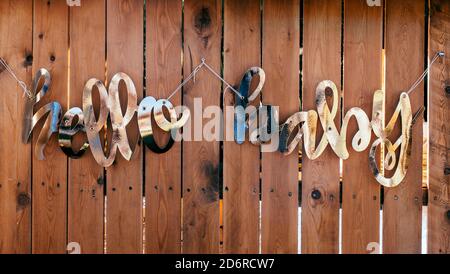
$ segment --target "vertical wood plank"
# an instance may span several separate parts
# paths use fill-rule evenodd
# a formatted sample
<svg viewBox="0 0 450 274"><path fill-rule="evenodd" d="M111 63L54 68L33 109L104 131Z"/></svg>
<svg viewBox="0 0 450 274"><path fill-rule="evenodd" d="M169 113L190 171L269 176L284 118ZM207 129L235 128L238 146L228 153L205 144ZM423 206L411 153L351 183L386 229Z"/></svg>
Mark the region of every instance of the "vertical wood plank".
<svg viewBox="0 0 450 274"><path fill-rule="evenodd" d="M395 0L389 0L386 4L386 120L390 119L398 103L399 95L410 87L423 72L424 62L424 27L425 2L420 0L407 1ZM385 189L383 220L383 253L421 253L422 184L422 154L423 132L423 117L419 118L413 129L412 153L408 168L408 172L404 180L397 188ZM410 96L413 114L424 104L423 85L422 83ZM391 135L390 140L395 142L400 134L400 130L398 126Z"/></svg>
<svg viewBox="0 0 450 274"><path fill-rule="evenodd" d="M147 149L146 154L146 236L146 253L181 253L181 142L176 142L169 152L162 154L156 154ZM167 98L180 83L182 75L182 65L181 61L182 45L181 31L182 27L182 1L164 0L152 0L147 2L147 78L147 94L158 99ZM156 126L155 134L161 144L166 144L169 133L165 134ZM174 106L181 105L181 93L179 93L170 100Z"/></svg>
<svg viewBox="0 0 450 274"><path fill-rule="evenodd" d="M39 161L33 152L33 193L32 239L33 253L66 253L67 229L67 158L59 149L56 136L53 136L47 145L44 153L47 158L43 161ZM33 68L33 76L40 67L48 68L52 77L52 84L50 92L42 99L35 109L51 101L58 101L63 109L67 109L68 89L68 41L69 35L68 30L69 10L65 0L36 0L34 6L34 24L33 53L34 57ZM33 135L33 148L36 143L38 135L36 131Z"/></svg>
<svg viewBox="0 0 450 274"><path fill-rule="evenodd" d="M260 150L258 146L253 145L249 142L239 145L232 141L224 140L224 161L223 166L224 190L224 249L224 253L250 253L254 254L259 252L259 212ZM224 76L227 81L238 84L249 67L261 66L261 25L260 0L243 1L237 0L224 1ZM225 99L224 106L234 106L234 94L230 92ZM226 129L233 128L233 119L227 119L225 115ZM245 47L240 44L245 42Z"/></svg>
<svg viewBox="0 0 450 274"><path fill-rule="evenodd" d="M143 248L142 217L143 213L142 202L142 188L143 184L142 149L138 147L130 162L126 161L118 152L115 164L107 170L107 223L106 227L107 253L141 253ZM115 73L124 72L130 76L136 87L138 101L142 100L143 90L143 29L143 13L144 7L143 0L107 0L107 61L109 81ZM133 150L137 142L139 134L136 115L127 127L128 139ZM126 96L125 87L120 87L120 94ZM121 102L122 108L126 108L126 97Z"/></svg>
<svg viewBox="0 0 450 274"><path fill-rule="evenodd" d="M0 254L9 253L31 253L31 145L23 145L21 136L23 115L26 100L22 90L8 73L0 65L0 81L2 85L2 99L0 103L0 154L9 159L0 162ZM18 77L28 84L31 82L32 48L32 28L33 0L9 1L0 1L0 55L12 68Z"/></svg>
<svg viewBox="0 0 450 274"><path fill-rule="evenodd" d="M263 97L264 103L279 106L279 115L280 121L284 121L293 113L299 111L299 88L300 22L299 17L300 13L299 0L280 1L276 0L265 0L263 9L263 44L262 55L263 68L268 76ZM298 153L293 153L286 157L277 151L272 153L263 153L262 160L262 253L297 253L298 245Z"/></svg>
<svg viewBox="0 0 450 274"><path fill-rule="evenodd" d="M103 168L97 164L91 153L87 151L81 159L69 159L68 228L68 241L80 243L81 253L104 253L104 209ZM90 78L105 79L105 12L105 0L83 1L81 7L74 7L70 9L70 84L69 107L81 107L83 90L85 84ZM76 149L88 139L84 136L75 140Z"/></svg>
<svg viewBox="0 0 450 274"><path fill-rule="evenodd" d="M369 115L372 111L373 92L382 89L382 60L383 8L379 6L369 7L365 0L345 0L344 35L344 113L353 107L360 107ZM344 162L343 171L342 216L343 220L342 247L343 253L367 253L367 247L370 242L379 242L380 198L380 187L369 168L368 153L369 148L363 152L356 152L352 149L351 140L358 130L357 122L353 120L349 125L347 133L347 145L350 155L349 159Z"/></svg>
<svg viewBox="0 0 450 274"><path fill-rule="evenodd" d="M219 253L219 154L219 141L207 142L202 137L202 141L192 141L183 143L183 253ZM216 71L220 72L221 54L221 28L222 24L221 7L222 3L218 0L187 0L184 4L184 75L190 74L197 65L201 63L201 59L205 58L207 63ZM203 107L220 106L221 83L209 71L203 70L197 74L195 85L187 85L184 90L183 104L191 110L191 119L188 123L192 123L194 115L201 118L194 122L206 124L209 119L203 119L199 109L194 109L194 98L201 98ZM203 132L193 130L192 135L198 136Z"/></svg>
<svg viewBox="0 0 450 274"><path fill-rule="evenodd" d="M324 153L319 159L312 161L306 157L302 157L302 253L339 253L339 160L329 145ZM303 76L303 110L316 109L315 102L315 93L317 85L324 80L332 80L340 90L341 80L341 1L311 0L304 0L304 21ZM317 140L320 140L323 130L319 124ZM340 111L339 110L334 123L339 124Z"/></svg>
<svg viewBox="0 0 450 274"><path fill-rule="evenodd" d="M428 216L428 253L433 254L450 254L450 184L448 172L450 155L449 156L450 138L450 128L447 123L448 117L450 117L449 106L449 97L445 90L450 84L450 2L442 0L432 0L430 7L431 12L430 31L430 45L429 58L432 59L435 53L439 51L444 51L447 57L435 64L431 71L430 77L429 108L430 147L429 160L429 193Z"/></svg>

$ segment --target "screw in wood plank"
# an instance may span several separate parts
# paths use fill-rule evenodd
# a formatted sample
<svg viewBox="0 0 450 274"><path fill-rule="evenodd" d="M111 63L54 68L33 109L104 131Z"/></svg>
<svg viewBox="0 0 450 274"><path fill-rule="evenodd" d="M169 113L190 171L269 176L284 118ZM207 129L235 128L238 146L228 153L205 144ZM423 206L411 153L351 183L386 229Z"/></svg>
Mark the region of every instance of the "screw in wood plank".
<svg viewBox="0 0 450 274"><path fill-rule="evenodd" d="M103 185L104 183L104 178L103 177L99 177L97 180L97 184L99 185Z"/></svg>
<svg viewBox="0 0 450 274"><path fill-rule="evenodd" d="M449 221L450 221L450 211L449 209L446 213L446 216Z"/></svg>
<svg viewBox="0 0 450 274"><path fill-rule="evenodd" d="M31 54L27 54L27 56L25 58L25 66L31 66L33 63L33 56Z"/></svg>
<svg viewBox="0 0 450 274"><path fill-rule="evenodd" d="M317 200L321 199L322 194L321 193L319 190L313 190L311 194L312 199Z"/></svg>

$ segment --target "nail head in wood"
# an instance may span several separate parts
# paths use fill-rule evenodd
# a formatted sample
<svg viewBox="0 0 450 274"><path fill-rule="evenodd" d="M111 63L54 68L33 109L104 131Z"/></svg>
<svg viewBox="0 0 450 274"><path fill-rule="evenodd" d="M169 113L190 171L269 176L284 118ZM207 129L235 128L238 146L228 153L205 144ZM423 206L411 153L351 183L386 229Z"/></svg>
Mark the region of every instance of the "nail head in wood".
<svg viewBox="0 0 450 274"><path fill-rule="evenodd" d="M28 54L25 58L25 63L27 66L31 66L33 63L33 56L30 54Z"/></svg>
<svg viewBox="0 0 450 274"><path fill-rule="evenodd" d="M450 86L446 86L445 89L446 94L449 95L450 95Z"/></svg>
<svg viewBox="0 0 450 274"><path fill-rule="evenodd" d="M311 194L312 199L317 200L321 199L322 194L321 193L319 190L313 190Z"/></svg>
<svg viewBox="0 0 450 274"><path fill-rule="evenodd" d="M450 167L445 167L444 172L444 173L446 176L450 174Z"/></svg>

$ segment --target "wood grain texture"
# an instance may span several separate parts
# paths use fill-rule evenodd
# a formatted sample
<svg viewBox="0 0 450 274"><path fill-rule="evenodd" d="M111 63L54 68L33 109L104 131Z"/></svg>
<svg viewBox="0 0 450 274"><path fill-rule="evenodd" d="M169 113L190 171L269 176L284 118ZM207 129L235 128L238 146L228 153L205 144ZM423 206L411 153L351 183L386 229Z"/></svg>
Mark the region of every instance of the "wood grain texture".
<svg viewBox="0 0 450 274"><path fill-rule="evenodd" d="M142 253L143 247L143 207L142 200L143 172L142 161L143 153L140 144L131 161L127 161L118 153L115 164L107 170L107 223L106 227L107 253ZM138 101L142 100L144 71L143 62L143 33L144 29L143 20L144 0L107 0L107 63L108 77L109 81L115 73L124 72L130 76L136 87ZM128 138L132 150L137 145L139 133L135 115L127 127ZM120 89L122 109L126 109L126 87L122 84Z"/></svg>
<svg viewBox="0 0 450 274"><path fill-rule="evenodd" d="M248 142L240 145L232 141L224 141L224 158L223 163L224 177L224 219L223 223L224 239L224 253L249 253L254 254L259 252L259 224L260 204L259 199L260 185L260 148ZM239 84L245 72L252 67L261 65L261 24L260 1L256 0L244 1L232 0L224 2L224 78L233 83ZM224 106L234 106L234 93L230 92L226 95ZM233 129L233 119L228 119L225 114L225 136L227 135L226 129ZM258 81L257 77L254 81Z"/></svg>
<svg viewBox="0 0 450 274"><path fill-rule="evenodd" d="M430 43L429 58L432 59L437 51L444 51L446 55L445 59L441 59L433 66L430 76L429 109L430 146L429 171L429 193L428 216L428 253L433 254L450 254L450 177L445 174L445 169L449 167L450 127L446 124L450 116L449 105L449 95L445 93L445 88L450 86L450 61L449 57L450 51L450 2L441 0L432 0L430 7L431 15L430 28Z"/></svg>
<svg viewBox="0 0 450 274"><path fill-rule="evenodd" d="M208 142L202 138L197 138L203 141L196 141L184 142L183 147L183 253L219 253L219 247L219 141ZM197 65L201 63L201 59L205 58L207 63L216 71L220 72L221 56L221 35L222 23L221 8L222 2L218 0L203 0L199 1L187 0L184 4L184 76L190 74ZM203 107L220 106L221 84L209 71L203 70L197 74L195 86L191 83L184 88L183 104L191 110L191 120L187 123L191 123L197 115L196 123L203 121L204 126L210 119L203 118L200 109L194 109L194 98L201 98ZM202 135L202 126L196 130L192 125L191 136L198 137Z"/></svg>
<svg viewBox="0 0 450 274"><path fill-rule="evenodd" d="M42 161L38 160L33 151L33 194L32 205L33 209L32 224L32 245L33 253L65 253L67 240L67 157L61 151L54 134L44 151L46 159ZM36 0L34 4L34 26L33 49L34 60L33 65L33 76L38 69L44 67L50 71L52 78L52 84L49 93L35 107L35 111L45 104L54 101L60 102L62 109L67 109L68 93L68 40L69 36L68 29L69 11L65 0ZM38 131L34 131L33 136L33 148L37 142ZM40 131L41 126L37 126Z"/></svg>
<svg viewBox="0 0 450 274"><path fill-rule="evenodd" d="M299 18L300 12L299 1L295 0L278 1L274 0L264 0L262 63L267 76L263 97L264 104L270 104L279 107L280 121L285 121L290 115L300 110L299 85L300 23ZM298 253L298 153L292 153L289 157L277 152L272 153L263 153L262 158L262 222L261 226L262 242L262 253Z"/></svg>
<svg viewBox="0 0 450 274"><path fill-rule="evenodd" d="M339 253L339 160L329 145L324 153L316 160L312 161L303 156L302 160L302 253ZM304 0L304 30L303 38L304 42L303 55L303 110L316 109L315 100L315 93L317 85L324 80L332 80L340 91L341 79L341 1ZM312 193L320 192L319 199L313 199ZM321 137L323 131L319 123L318 141ZM339 125L340 110L334 122Z"/></svg>
<svg viewBox="0 0 450 274"><path fill-rule="evenodd" d="M162 154L156 154L146 148L146 164L145 168L146 178L146 253L181 253L181 143L177 141L169 152ZM147 90L146 95L160 99L167 98L180 83L182 76L182 65L181 61L182 45L182 1L164 0L152 0L147 2L147 68L146 72ZM168 133L164 133L155 125L155 135L161 145L168 141ZM170 100L174 106L181 105L181 93L179 93Z"/></svg>
<svg viewBox="0 0 450 274"><path fill-rule="evenodd" d="M31 253L31 145L22 144L21 134L24 109L26 100L21 89L10 75L0 65L0 82L2 86L2 98L0 102L0 155L9 159L0 162L0 254L9 253ZM0 57L6 61L20 79L29 84L31 80L32 50L32 26L33 0L10 1L0 1Z"/></svg>
<svg viewBox="0 0 450 274"><path fill-rule="evenodd" d="M382 89L382 50L383 20L383 7L369 7L365 0L346 0L344 14L344 109L344 113L354 107L362 108L369 116L372 111L373 92ZM347 144L350 154L349 159L343 162L342 225L342 253L367 253L368 243L375 242L379 243L380 197L380 186L373 176L368 161L369 147L363 152L355 152L351 147L352 138L358 131L357 123L353 120L349 125L347 133Z"/></svg>
<svg viewBox="0 0 450 274"><path fill-rule="evenodd" d="M81 159L69 159L68 228L68 242L79 242L82 254L104 253L104 192L103 185L104 169L97 164L91 153L87 151ZM85 84L89 79L94 78L105 80L105 50L106 28L105 17L106 11L105 0L92 0L83 2L81 7L70 8L70 84L69 107L81 107L83 90ZM79 136L74 142L77 150L88 139L84 136Z"/></svg>
<svg viewBox="0 0 450 274"><path fill-rule="evenodd" d="M398 103L399 95L410 88L423 71L424 65L424 27L425 2L418 0L409 1L391 0L386 3L386 104L386 121L388 122ZM390 189L385 188L383 220L383 253L421 253L422 183L422 163L423 117L419 118L413 129L412 154L409 162L407 175L403 181L398 187ZM417 112L424 103L423 95L424 87L422 83L410 96L413 113ZM397 126L389 139L394 142L400 134L400 126ZM390 176L389 172L385 175Z"/></svg>

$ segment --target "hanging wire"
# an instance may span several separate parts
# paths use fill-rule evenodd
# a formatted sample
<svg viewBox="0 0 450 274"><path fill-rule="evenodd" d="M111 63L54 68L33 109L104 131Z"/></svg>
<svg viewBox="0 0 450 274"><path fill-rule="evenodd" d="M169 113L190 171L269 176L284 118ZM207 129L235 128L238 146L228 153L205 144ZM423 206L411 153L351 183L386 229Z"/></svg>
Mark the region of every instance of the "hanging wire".
<svg viewBox="0 0 450 274"><path fill-rule="evenodd" d="M229 89L242 99L244 98L235 88L224 79L212 68L207 64L205 58L202 58L202 62L196 67L194 69L186 78L170 95L166 100L169 100L180 91L183 86L184 86L193 79L195 83L196 74L204 67L209 70L212 74L226 85L225 92ZM24 93L28 98L32 99L33 97L32 93L28 88L24 81L20 80L11 68L3 58L0 58L0 63L5 69L13 78L18 84L22 89ZM438 58L445 56L444 52L441 51L436 53L431 62L429 66L416 81L406 93L409 95L417 88L429 73L431 68Z"/></svg>
<svg viewBox="0 0 450 274"><path fill-rule="evenodd" d="M243 96L231 85L210 67L205 61L205 59L202 59L202 63L215 77L219 79L226 85L227 89L229 89L233 91L240 99L244 99L244 96Z"/></svg>
<svg viewBox="0 0 450 274"><path fill-rule="evenodd" d="M11 68L3 58L0 58L0 65L4 67L7 72L9 73L22 89L24 93L28 98L32 99L33 97L32 93L31 92L28 88L24 81L20 80Z"/></svg>
<svg viewBox="0 0 450 274"><path fill-rule="evenodd" d="M437 52L430 63L430 64L426 70L423 73L416 81L406 93L409 95L410 94L417 88L429 73L430 70L433 65L438 59L439 58L441 58L445 56L445 53L442 51L438 51L440 52Z"/></svg>
<svg viewBox="0 0 450 274"><path fill-rule="evenodd" d="M205 58L202 58L202 62L197 66L194 69L186 78L170 95L167 99L168 100L169 100L180 91L182 87L192 80L195 82L196 80L196 74L204 67L210 71L214 76L222 81L226 86L225 92L228 89L232 90L234 93L242 99L244 99L244 97L226 81L217 73L207 64Z"/></svg>
<svg viewBox="0 0 450 274"><path fill-rule="evenodd" d="M177 88L171 93L167 99L168 100L169 100L180 91L183 86L184 86L190 81L194 78L194 83L195 81L195 77L197 73L203 65L203 63L194 68L194 69L186 78L181 84L177 86Z"/></svg>

